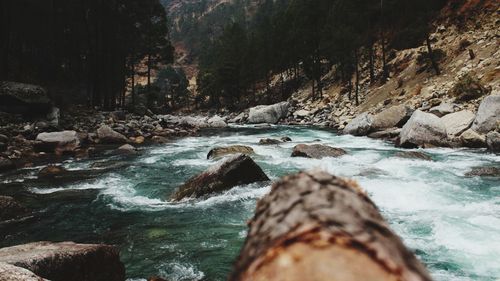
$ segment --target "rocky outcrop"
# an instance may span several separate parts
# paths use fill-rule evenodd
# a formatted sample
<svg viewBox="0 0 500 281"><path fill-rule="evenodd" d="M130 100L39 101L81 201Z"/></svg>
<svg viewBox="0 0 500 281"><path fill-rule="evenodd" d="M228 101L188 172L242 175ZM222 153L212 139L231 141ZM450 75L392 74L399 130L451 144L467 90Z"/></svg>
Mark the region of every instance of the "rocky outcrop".
<svg viewBox="0 0 500 281"><path fill-rule="evenodd" d="M416 110L406 124L403 127L400 136L400 146L408 148L420 147L428 145L438 146L447 145L446 141L447 137L446 127L440 118L432 114L423 112L419 110Z"/></svg>
<svg viewBox="0 0 500 281"><path fill-rule="evenodd" d="M102 125L97 131L97 135L99 139L99 142L105 144L124 144L128 142L128 139L123 135L115 131L110 127L106 125Z"/></svg>
<svg viewBox="0 0 500 281"><path fill-rule="evenodd" d="M21 216L27 213L27 209L13 198L9 196L0 196L0 221L8 220L16 218Z"/></svg>
<svg viewBox="0 0 500 281"><path fill-rule="evenodd" d="M62 153L67 152L72 152L80 146L80 140L76 131L59 131L61 132L42 133L38 134L36 138L37 143L35 147L38 151Z"/></svg>
<svg viewBox="0 0 500 281"><path fill-rule="evenodd" d="M254 150L250 147L241 145L232 145L234 146L220 147L216 147L210 150L207 156L207 159L215 158L219 158L227 155L236 154L245 154L247 155L254 154Z"/></svg>
<svg viewBox="0 0 500 281"><path fill-rule="evenodd" d="M34 116L32 115L44 115L48 113L52 106L51 101L48 97L46 90L41 87L34 85L12 82L0 82L0 111L11 113Z"/></svg>
<svg viewBox="0 0 500 281"><path fill-rule="evenodd" d="M282 141L280 140L268 138L263 139L259 140L259 145L276 145L282 143Z"/></svg>
<svg viewBox="0 0 500 281"><path fill-rule="evenodd" d="M454 112L454 109L455 105L451 103L442 103L438 106L434 107L429 110L429 112L439 117L442 117L449 114Z"/></svg>
<svg viewBox="0 0 500 281"><path fill-rule="evenodd" d="M500 152L500 133L495 131L492 131L486 135L486 143L489 150L493 152Z"/></svg>
<svg viewBox="0 0 500 281"><path fill-rule="evenodd" d="M371 126L372 130L377 131L395 127L402 127L412 115L413 111L410 107L403 105L396 105L398 106L393 106L373 116L373 120Z"/></svg>
<svg viewBox="0 0 500 281"><path fill-rule="evenodd" d="M71 242L51 243L53 242L36 242L27 244L4 248L0 249L0 263L5 263L28 270L41 277L53 281L121 281L125 280L125 270L123 265L119 259L119 252L115 247L106 245L86 244L78 244Z"/></svg>
<svg viewBox="0 0 500 281"><path fill-rule="evenodd" d="M463 110L465 111L461 111L445 115L441 119L446 129L447 134L450 138L461 135L465 131L471 126L475 118L475 114L469 111Z"/></svg>
<svg viewBox="0 0 500 281"><path fill-rule="evenodd" d="M372 129L373 117L372 115L366 112L359 115L348 123L346 127L344 128L343 133L348 134L356 136L364 136L368 134L371 130Z"/></svg>
<svg viewBox="0 0 500 281"><path fill-rule="evenodd" d="M460 139L462 143L463 146L473 148L479 148L486 147L486 139L484 135L481 135L471 129L467 130L461 134Z"/></svg>
<svg viewBox="0 0 500 281"><path fill-rule="evenodd" d="M0 156L0 173L3 172L14 169L16 168L15 164L10 159Z"/></svg>
<svg viewBox="0 0 500 281"><path fill-rule="evenodd" d="M6 263L0 263L0 281L46 281L46 279L42 278L41 277L26 269L8 264Z"/></svg>
<svg viewBox="0 0 500 281"><path fill-rule="evenodd" d="M278 121L286 116L288 112L289 102L281 102L281 103L270 105L263 105L251 108L250 108L249 112L248 123L254 124L263 123L267 123L274 124L278 122Z"/></svg>
<svg viewBox="0 0 500 281"><path fill-rule="evenodd" d="M403 152L398 152L393 156L400 158L412 159L416 159L428 161L432 161L433 160L431 156L423 152L417 151L401 151Z"/></svg>
<svg viewBox="0 0 500 281"><path fill-rule="evenodd" d="M184 185L180 186L177 190L171 197L172 200L179 201L188 197L200 197L209 194L224 191L238 185L247 184L262 181L268 181L269 179L259 166L247 155L238 154L216 164L200 174L189 179Z"/></svg>
<svg viewBox="0 0 500 281"><path fill-rule="evenodd" d="M466 173L465 174L466 177L476 177L474 176L483 177L500 177L500 167L473 167L472 170Z"/></svg>
<svg viewBox="0 0 500 281"><path fill-rule="evenodd" d="M339 157L348 153L345 150L324 145L317 144L309 145L303 144L299 144L293 148L292 157L303 157L308 158L321 159L327 157Z"/></svg>
<svg viewBox="0 0 500 281"><path fill-rule="evenodd" d="M473 130L479 133L484 134L496 129L499 125L500 119L500 93L496 93L498 94L491 95L485 98L481 103L478 110L476 117L472 126Z"/></svg>

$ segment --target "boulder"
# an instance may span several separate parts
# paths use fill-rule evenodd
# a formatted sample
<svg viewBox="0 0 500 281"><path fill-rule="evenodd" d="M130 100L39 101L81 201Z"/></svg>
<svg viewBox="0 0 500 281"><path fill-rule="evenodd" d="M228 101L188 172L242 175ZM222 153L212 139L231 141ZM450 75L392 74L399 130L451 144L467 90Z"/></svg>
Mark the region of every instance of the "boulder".
<svg viewBox="0 0 500 281"><path fill-rule="evenodd" d="M276 139L266 138L265 139L261 139L259 142L259 145L276 145L282 143L282 141Z"/></svg>
<svg viewBox="0 0 500 281"><path fill-rule="evenodd" d="M446 144L447 134L445 125L440 118L432 114L423 112L419 110L416 110L408 121L403 127L400 136L400 145L403 147L412 148L422 146L439 146Z"/></svg>
<svg viewBox="0 0 500 281"><path fill-rule="evenodd" d="M281 140L283 142L292 142L292 139L290 137L284 136L286 137L282 137Z"/></svg>
<svg viewBox="0 0 500 281"><path fill-rule="evenodd" d="M129 144L124 144L126 145L123 145L118 148L117 149L117 153L122 154L135 154L137 153L137 149L133 146Z"/></svg>
<svg viewBox="0 0 500 281"><path fill-rule="evenodd" d="M212 128L223 128L228 127L227 123L225 122L223 118L217 115L214 116L207 120L208 126Z"/></svg>
<svg viewBox="0 0 500 281"><path fill-rule="evenodd" d="M51 101L47 95L46 90L39 86L13 82L0 82L0 111L17 114L29 115L30 116L46 115L50 110L52 106Z"/></svg>
<svg viewBox="0 0 500 281"><path fill-rule="evenodd" d="M500 152L500 133L495 131L492 131L486 135L486 143L489 150L493 152Z"/></svg>
<svg viewBox="0 0 500 281"><path fill-rule="evenodd" d="M465 131L471 126L475 118L475 114L466 110L461 111L445 115L441 119L444 124L447 133L450 138L461 135Z"/></svg>
<svg viewBox="0 0 500 281"><path fill-rule="evenodd" d="M373 117L372 115L366 112L359 115L348 123L346 127L344 128L343 133L348 134L356 136L364 136L368 134L371 130L372 129Z"/></svg>
<svg viewBox="0 0 500 281"><path fill-rule="evenodd" d="M229 120L229 123L241 123L245 120L246 116L245 112L242 112L232 119Z"/></svg>
<svg viewBox="0 0 500 281"><path fill-rule="evenodd" d="M278 122L278 121L286 116L288 112L289 105L288 101L275 104L271 105L263 105L251 108L250 108L249 112L248 123L254 124L263 123L267 123L274 124Z"/></svg>
<svg viewBox="0 0 500 281"><path fill-rule="evenodd" d="M157 144L163 144L168 142L168 139L162 136L153 136L151 139L151 141Z"/></svg>
<svg viewBox="0 0 500 281"><path fill-rule="evenodd" d="M436 106L430 109L429 112L439 117L441 117L454 112L454 109L455 105L451 103L442 103L438 106Z"/></svg>
<svg viewBox="0 0 500 281"><path fill-rule="evenodd" d="M8 264L6 263L0 263L0 281L46 281L46 279L42 278L41 277L26 269Z"/></svg>
<svg viewBox="0 0 500 281"><path fill-rule="evenodd" d="M128 139L123 135L115 131L110 127L106 125L102 125L97 131L97 135L99 139L100 143L109 144L123 144L128 142Z"/></svg>
<svg viewBox="0 0 500 281"><path fill-rule="evenodd" d="M496 95L491 95L485 98L481 103L478 110L476 117L472 126L473 130L479 133L484 134L496 129L500 120L500 94L494 94Z"/></svg>
<svg viewBox="0 0 500 281"><path fill-rule="evenodd" d="M303 118L308 116L311 115L311 112L303 109L299 110L298 110L293 113L294 116L296 117Z"/></svg>
<svg viewBox="0 0 500 281"><path fill-rule="evenodd" d="M0 221L8 220L16 218L21 216L27 213L27 209L13 198L9 196L0 196Z"/></svg>
<svg viewBox="0 0 500 281"><path fill-rule="evenodd" d="M119 251L113 246L93 244L78 244L71 242L51 243L53 242L36 242L27 244L9 247L0 249L0 263L5 263L26 269L41 277L54 281L125 281L125 271L124 266L119 259Z"/></svg>
<svg viewBox="0 0 500 281"><path fill-rule="evenodd" d="M400 135L401 131L401 128L393 127L395 128L390 128L380 131L374 132L369 134L368 137L378 139L389 139L396 138Z"/></svg>
<svg viewBox="0 0 500 281"><path fill-rule="evenodd" d="M10 159L0 156L0 172L3 172L14 169L16 168L15 164Z"/></svg>
<svg viewBox="0 0 500 281"><path fill-rule="evenodd" d="M475 176L484 177L500 177L500 169L499 167L495 167L492 166L488 167L475 167L471 169L472 170L466 173L465 174L466 177L477 177Z"/></svg>
<svg viewBox="0 0 500 281"><path fill-rule="evenodd" d="M36 138L37 143L36 143L35 147L38 151L62 153L63 152L73 152L80 144L80 140L76 131L59 131L61 132L42 133L38 134Z"/></svg>
<svg viewBox="0 0 500 281"><path fill-rule="evenodd" d="M399 158L414 159L418 159L427 161L431 161L433 160L431 156L423 152L417 151L404 151L400 152L396 152L394 156Z"/></svg>
<svg viewBox="0 0 500 281"><path fill-rule="evenodd" d="M245 154L247 155L254 154L254 150L250 147L241 145L232 145L234 146L220 147L216 147L210 150L207 156L207 159L215 158L219 158L223 156L234 154Z"/></svg>
<svg viewBox="0 0 500 281"><path fill-rule="evenodd" d="M486 147L486 139L484 135L481 135L471 129L468 129L460 135L460 139L462 143L463 146L473 148L481 148Z"/></svg>
<svg viewBox="0 0 500 281"><path fill-rule="evenodd" d="M325 157L339 157L347 153L345 150L324 145L316 144L311 145L299 144L293 148L292 157L301 157L310 158L321 159Z"/></svg>
<svg viewBox="0 0 500 281"><path fill-rule="evenodd" d="M200 174L191 178L183 185L179 187L171 197L172 200L179 201L188 197L200 197L212 193L224 191L238 185L247 184L262 181L268 181L269 179L259 166L247 155L239 154L231 157L216 164Z"/></svg>
<svg viewBox="0 0 500 281"><path fill-rule="evenodd" d="M41 179L52 179L59 178L63 176L68 173L68 170L61 166L49 165L49 166L42 168L38 173L38 178Z"/></svg>
<svg viewBox="0 0 500 281"><path fill-rule="evenodd" d="M395 127L402 127L407 121L410 118L413 111L410 107L403 105L396 105L398 106L393 106L373 116L373 120L371 126L372 130L382 130Z"/></svg>
<svg viewBox="0 0 500 281"><path fill-rule="evenodd" d="M200 128L205 128L209 127L207 120L205 117L195 116L196 117L188 116L184 116L186 117L181 117L181 119L179 121L181 125L186 125L191 127Z"/></svg>

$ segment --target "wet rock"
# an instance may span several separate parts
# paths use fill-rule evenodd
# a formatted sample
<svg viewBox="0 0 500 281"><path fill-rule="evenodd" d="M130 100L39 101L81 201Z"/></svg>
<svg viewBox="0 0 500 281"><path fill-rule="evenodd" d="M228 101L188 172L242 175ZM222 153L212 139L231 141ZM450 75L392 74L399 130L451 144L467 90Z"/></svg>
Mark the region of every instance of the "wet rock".
<svg viewBox="0 0 500 281"><path fill-rule="evenodd" d="M403 147L410 148L429 145L435 146L448 145L446 142L447 134L445 126L441 119L435 115L417 110L403 127L400 136L400 145Z"/></svg>
<svg viewBox="0 0 500 281"><path fill-rule="evenodd" d="M224 119L219 116L215 115L207 120L208 126L212 128L223 128L228 127L227 123L224 120Z"/></svg>
<svg viewBox="0 0 500 281"><path fill-rule="evenodd" d="M64 153L65 152L73 152L80 144L80 140L76 131L59 131L61 132L42 133L38 134L36 138L38 142L35 146L35 149L39 151L48 152Z"/></svg>
<svg viewBox="0 0 500 281"><path fill-rule="evenodd" d="M410 107L403 105L396 105L398 106L393 106L373 116L373 120L371 126L372 130L379 131L377 130L382 130L395 127L402 127L412 115L413 111Z"/></svg>
<svg viewBox="0 0 500 281"><path fill-rule="evenodd" d="M366 168L362 170L357 176L364 177L378 176L383 175L387 175L387 173L383 170L376 168Z"/></svg>
<svg viewBox="0 0 500 281"><path fill-rule="evenodd" d="M0 249L0 262L9 264L26 269L41 277L54 281L125 281L125 270L123 265L119 259L119 252L114 246L91 244L78 244L71 242L51 243L53 242L37 242L5 248Z"/></svg>
<svg viewBox="0 0 500 281"><path fill-rule="evenodd" d="M469 111L465 110L445 115L441 119L444 124L447 133L450 138L461 135L465 131L471 126L475 118L475 114Z"/></svg>
<svg viewBox="0 0 500 281"><path fill-rule="evenodd" d="M48 98L46 90L39 86L13 82L0 82L0 111L17 114L21 114L31 116L43 115L47 114L52 106L49 98Z"/></svg>
<svg viewBox="0 0 500 281"><path fill-rule="evenodd" d="M372 115L366 112L359 115L347 124L343 131L346 134L348 134L356 136L364 136L368 134L372 128L373 119Z"/></svg>
<svg viewBox="0 0 500 281"><path fill-rule="evenodd" d="M465 174L466 177L473 177L477 176L482 177L500 177L500 168L498 167L473 167L472 170L466 173Z"/></svg>
<svg viewBox="0 0 500 281"><path fill-rule="evenodd" d="M276 145L282 143L281 141L276 139L266 138L267 139L262 139L259 141L259 145Z"/></svg>
<svg viewBox="0 0 500 281"><path fill-rule="evenodd" d="M292 139L289 137L282 137L281 140L283 142L292 142Z"/></svg>
<svg viewBox="0 0 500 281"><path fill-rule="evenodd" d="M68 173L68 170L61 166L49 165L49 166L42 168L38 173L38 178L41 179L52 179L60 177Z"/></svg>
<svg viewBox="0 0 500 281"><path fill-rule="evenodd" d="M292 153L291 157L303 157L308 158L321 159L325 157L339 157L347 153L345 150L324 145L316 144L310 145L300 144L295 146Z"/></svg>
<svg viewBox="0 0 500 281"><path fill-rule="evenodd" d="M486 143L489 150L493 152L500 152L500 133L495 131L492 131L486 135Z"/></svg>
<svg viewBox="0 0 500 281"><path fill-rule="evenodd" d="M395 138L399 136L401 132L401 129L399 128L389 128L384 130L375 132L369 134L368 137L372 138L381 139L390 139Z"/></svg>
<svg viewBox="0 0 500 281"><path fill-rule="evenodd" d="M97 131L97 133L100 143L107 144L123 144L128 142L127 138L123 135L115 131L110 127L106 125L102 125Z"/></svg>
<svg viewBox="0 0 500 281"><path fill-rule="evenodd" d="M224 191L238 185L247 184L262 181L268 181L269 179L259 166L247 155L238 154L218 163L200 174L189 179L184 185L180 186L177 190L171 197L172 200L179 201L188 197L200 197L209 194Z"/></svg>
<svg viewBox="0 0 500 281"><path fill-rule="evenodd" d="M478 110L476 117L472 126L473 130L479 133L484 134L496 129L500 120L500 93L496 93L498 94L491 95L485 98L481 103Z"/></svg>
<svg viewBox="0 0 500 281"><path fill-rule="evenodd" d="M13 198L9 196L0 196L0 221L3 221L13 219L21 216L26 214L27 213L27 209Z"/></svg>
<svg viewBox="0 0 500 281"><path fill-rule="evenodd" d="M438 106L436 106L430 109L429 112L439 117L442 117L449 114L454 112L454 109L455 105L451 103L443 103Z"/></svg>
<svg viewBox="0 0 500 281"><path fill-rule="evenodd" d="M137 149L133 146L129 144L126 144L121 146L115 151L120 154L135 154L137 153Z"/></svg>
<svg viewBox="0 0 500 281"><path fill-rule="evenodd" d="M417 151L401 151L403 152L398 152L394 154L394 156L399 158L414 159L418 159L427 161L431 161L433 160L431 156L423 152Z"/></svg>
<svg viewBox="0 0 500 281"><path fill-rule="evenodd" d="M281 102L281 103L270 105L263 105L251 108L250 108L249 112L248 123L254 124L263 123L267 123L274 124L278 122L278 121L286 116L288 112L289 104L288 102Z"/></svg>
<svg viewBox="0 0 500 281"><path fill-rule="evenodd" d="M0 156L0 172L3 172L14 169L16 168L15 164L10 159L6 158Z"/></svg>
<svg viewBox="0 0 500 281"><path fill-rule="evenodd" d="M151 141L157 144L163 144L168 142L168 139L162 136L153 136L151 139Z"/></svg>
<svg viewBox="0 0 500 281"><path fill-rule="evenodd" d="M231 146L223 147L218 147L211 149L207 156L207 159L215 158L219 158L223 156L234 154L245 154L247 155L254 154L254 150L251 147L239 145L235 145Z"/></svg>
<svg viewBox="0 0 500 281"><path fill-rule="evenodd" d="M26 269L8 264L6 263L0 263L0 281L46 281L46 279L42 278L41 277Z"/></svg>

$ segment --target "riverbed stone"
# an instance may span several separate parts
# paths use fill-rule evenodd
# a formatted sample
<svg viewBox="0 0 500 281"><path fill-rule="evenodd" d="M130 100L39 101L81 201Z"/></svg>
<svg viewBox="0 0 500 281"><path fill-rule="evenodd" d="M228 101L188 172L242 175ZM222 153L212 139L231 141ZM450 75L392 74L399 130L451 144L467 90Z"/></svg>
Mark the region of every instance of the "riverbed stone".
<svg viewBox="0 0 500 281"><path fill-rule="evenodd" d="M447 133L450 138L461 135L465 131L471 126L475 118L475 114L470 111L465 110L445 115L441 119L444 124Z"/></svg>
<svg viewBox="0 0 500 281"><path fill-rule="evenodd" d="M500 93L496 93L485 98L481 103L478 110L476 117L472 126L472 129L477 132L482 134L486 134L491 131L496 129L500 121Z"/></svg>
<svg viewBox="0 0 500 281"><path fill-rule="evenodd" d="M102 125L97 131L97 135L99 139L99 142L105 144L123 144L128 142L128 139L123 135L117 132L110 127L106 125Z"/></svg>
<svg viewBox="0 0 500 281"><path fill-rule="evenodd" d="M491 131L493 132L489 132L486 136L486 143L489 150L493 152L500 152L500 133L495 131Z"/></svg>
<svg viewBox="0 0 500 281"><path fill-rule="evenodd" d="M0 81L0 111L17 114L20 114L32 116L44 115L48 113L52 106L49 98L45 89L36 85L13 82Z"/></svg>
<svg viewBox="0 0 500 281"><path fill-rule="evenodd" d="M412 115L413 111L411 108L405 105L396 105L398 106L393 106L373 116L373 120L371 125L371 129L376 131L396 127L402 127Z"/></svg>
<svg viewBox="0 0 500 281"><path fill-rule="evenodd" d="M254 154L254 149L248 146L238 145L231 145L233 146L220 147L216 147L210 150L207 156L207 159L215 158L219 158L227 155L236 154L245 154L247 155Z"/></svg>
<svg viewBox="0 0 500 281"><path fill-rule="evenodd" d="M27 213L27 209L13 198L9 196L1 196L0 194L0 222L3 221L13 219L21 216Z"/></svg>
<svg viewBox="0 0 500 281"><path fill-rule="evenodd" d="M344 128L343 133L348 134L356 136L364 136L368 134L372 128L373 119L372 115L366 112L359 115L348 123L346 127Z"/></svg>
<svg viewBox="0 0 500 281"><path fill-rule="evenodd" d="M317 144L309 145L303 144L299 144L293 148L292 157L303 157L308 158L321 159L327 157L340 157L348 153L340 148L336 148L329 146Z"/></svg>
<svg viewBox="0 0 500 281"><path fill-rule="evenodd" d="M250 108L249 112L248 123L254 124L265 123L275 124L276 123L287 115L289 106L289 102L282 102L277 104L269 105L263 105L251 108Z"/></svg>
<svg viewBox="0 0 500 281"><path fill-rule="evenodd" d="M66 152L73 152L80 144L80 140L76 131L69 130L67 131L54 132L46 133L46 132L38 134L36 138L37 144L36 142L35 147L38 151L49 152L63 153Z"/></svg>
<svg viewBox="0 0 500 281"><path fill-rule="evenodd" d="M171 197L172 200L179 201L185 198L193 197L198 198L210 194L227 190L239 185L248 184L261 181L268 181L269 179L259 166L248 156L243 154L237 154L219 162L200 174L189 179L186 183L179 187Z"/></svg>
<svg viewBox="0 0 500 281"><path fill-rule="evenodd" d="M62 242L58 243L48 242L36 242L32 243L9 247L0 249L0 262L9 264L26 269L41 277L54 281L125 281L125 271L124 266L119 259L119 251L115 247L107 245L91 244L78 244L71 242Z"/></svg>
<svg viewBox="0 0 500 281"><path fill-rule="evenodd" d="M416 110L408 121L403 127L400 136L400 146L408 148L430 146L437 146L448 145L446 128L444 124L440 118L432 114L423 112L419 110Z"/></svg>

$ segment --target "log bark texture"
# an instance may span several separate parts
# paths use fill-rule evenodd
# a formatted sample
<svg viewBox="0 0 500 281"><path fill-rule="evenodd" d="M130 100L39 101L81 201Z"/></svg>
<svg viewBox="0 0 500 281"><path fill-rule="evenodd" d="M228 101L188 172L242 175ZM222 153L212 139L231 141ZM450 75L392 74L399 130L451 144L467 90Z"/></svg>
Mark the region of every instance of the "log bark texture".
<svg viewBox="0 0 500 281"><path fill-rule="evenodd" d="M258 202L254 218L249 223L249 233L229 280L270 280L305 281L309 280L362 281L400 280L405 281L430 281L431 279L426 269L417 259L412 252L405 247L400 239L390 228L379 212L376 206L354 181L345 180L320 171L310 171L288 176L273 185L271 192Z"/></svg>

